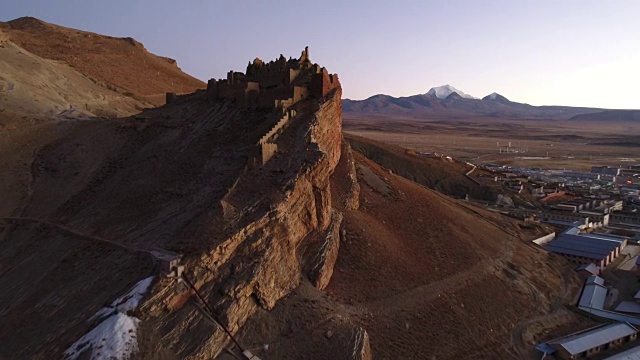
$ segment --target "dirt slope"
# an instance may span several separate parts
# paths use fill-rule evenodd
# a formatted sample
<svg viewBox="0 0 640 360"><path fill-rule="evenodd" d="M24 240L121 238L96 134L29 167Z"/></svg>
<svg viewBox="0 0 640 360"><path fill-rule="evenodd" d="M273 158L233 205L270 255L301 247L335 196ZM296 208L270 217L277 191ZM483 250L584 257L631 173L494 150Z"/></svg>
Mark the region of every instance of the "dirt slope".
<svg viewBox="0 0 640 360"><path fill-rule="evenodd" d="M269 308L298 285L304 267L296 254L297 247L309 238L320 238L338 218L330 206L329 177L340 156L341 127L340 86L329 95L295 104L295 117L275 140L279 150L265 166L250 167L249 159L255 155L256 144L281 118L274 110L237 107L231 100L213 99L202 91L180 97L176 103L144 111L142 116L120 119L50 122L1 133L0 152L0 175L0 198L10 200L0 204L0 246L0 286L11 291L0 298L0 316L4 323L22 327L19 332L6 328L0 334L0 342L12 345L0 347L0 358L58 359L62 351L96 324L88 320L100 307L116 298L136 281L158 271L148 252L155 247L181 252L193 281L229 327L236 331L258 308ZM141 356L155 359L159 351L169 352L177 358L214 357L228 340L193 304L192 293L168 279L159 282L144 310L137 314L148 327ZM307 72L316 68L305 62Z"/></svg>
<svg viewBox="0 0 640 360"><path fill-rule="evenodd" d="M3 37L32 53L46 59L57 60L69 65L82 74L87 76L103 86L126 95L131 95L158 105L163 104L165 92L189 93L206 86L203 82L181 71L175 60L155 55L147 51L142 44L131 38L118 38L62 27L29 17L24 17L4 23L0 22L0 30L4 33Z"/></svg>
<svg viewBox="0 0 640 360"><path fill-rule="evenodd" d="M291 296L283 300L270 312L260 311L242 330L240 339L263 359L326 359L328 353L335 359L350 359L351 354L332 352L340 342L362 329L368 333L374 359L521 359L536 358L531 343L556 327L588 323L562 307L579 289L579 282L569 271L569 264L512 236L513 222L457 202L384 170L360 154L354 156L358 173L360 209L351 211L343 206L352 195L346 192L350 177L345 151L332 179L334 206L344 213L344 233L332 281L324 294L304 282Z"/></svg>
<svg viewBox="0 0 640 360"><path fill-rule="evenodd" d="M467 195L475 199L495 201L497 194L503 192L499 185L492 187L478 184L468 177L464 175L471 170L472 166L452 159L421 155L394 145L387 144L355 135L346 134L345 137L353 149L387 169L408 179L455 198L463 198ZM482 170L476 170L479 174Z"/></svg>
<svg viewBox="0 0 640 360"><path fill-rule="evenodd" d="M97 116L108 117L127 116L138 112L143 108L151 105L108 89L97 84L67 65L56 61L45 59L33 54L10 41L0 41L0 128L19 124L25 122L16 120L25 119L93 117Z"/></svg>

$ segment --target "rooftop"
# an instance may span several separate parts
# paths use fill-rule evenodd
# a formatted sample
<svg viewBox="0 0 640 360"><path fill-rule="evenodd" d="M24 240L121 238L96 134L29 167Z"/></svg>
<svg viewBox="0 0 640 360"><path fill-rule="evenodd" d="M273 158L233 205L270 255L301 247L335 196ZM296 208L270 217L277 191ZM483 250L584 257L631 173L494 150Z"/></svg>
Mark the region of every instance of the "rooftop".
<svg viewBox="0 0 640 360"><path fill-rule="evenodd" d="M603 309L605 303L608 290L604 285L604 279L597 276L590 276L585 282L581 296L579 301L578 306L590 308Z"/></svg>
<svg viewBox="0 0 640 360"><path fill-rule="evenodd" d="M617 354L610 357L605 358L604 360L640 360L640 346L635 347Z"/></svg>
<svg viewBox="0 0 640 360"><path fill-rule="evenodd" d="M576 267L575 270L578 271L584 270L594 275L597 275L599 271L597 265L593 263L588 263L590 264L582 264Z"/></svg>
<svg viewBox="0 0 640 360"><path fill-rule="evenodd" d="M600 260L604 258L621 245L622 241L610 239L606 239L602 236L595 237L584 235L579 235L561 234L556 238L545 245L545 248L550 251L557 253L584 257L589 259Z"/></svg>
<svg viewBox="0 0 640 360"><path fill-rule="evenodd" d="M637 333L637 329L634 327L626 323L618 323L587 330L570 336L549 342L549 344L557 345L563 348L572 355L581 353L591 349Z"/></svg>
<svg viewBox="0 0 640 360"><path fill-rule="evenodd" d="M613 310L626 313L631 313L640 314L640 305L635 302L625 301L623 301Z"/></svg>

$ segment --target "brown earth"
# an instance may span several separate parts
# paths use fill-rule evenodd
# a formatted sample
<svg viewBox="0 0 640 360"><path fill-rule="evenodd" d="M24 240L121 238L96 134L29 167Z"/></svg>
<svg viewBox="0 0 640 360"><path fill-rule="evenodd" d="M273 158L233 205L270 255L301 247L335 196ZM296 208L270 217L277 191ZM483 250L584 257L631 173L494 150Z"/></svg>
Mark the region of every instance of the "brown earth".
<svg viewBox="0 0 640 360"><path fill-rule="evenodd" d="M2 298L2 320L11 324L20 322L25 331L39 330L28 339L20 332L2 332L2 341L12 342L12 348L1 347L0 356L37 359L55 357L90 326L86 319L154 268L143 264L149 250L156 246L184 253L189 275L235 331L258 307L270 308L298 284L302 267L295 253L299 244L316 233L322 234L331 225L332 215L327 178L340 157L340 89L323 102L312 100L297 107L298 116L278 139L279 151L266 166L251 169L246 166L258 140L280 119L270 111L242 109L227 101L212 102L201 92L181 98L173 105L145 111L142 117L112 120L74 121L40 124L4 133L8 141L1 144L2 160L11 166L1 168L6 187L0 188L0 197L11 201L2 203L3 226L0 241L5 251L0 255L2 288L12 289L11 296ZM158 345L183 358L200 354L215 355L227 341L194 306L179 301L186 294L177 284L159 283L159 297L151 299L141 316L166 340ZM201 336L173 332L177 322L191 327L195 318ZM101 247L117 245L112 255ZM64 334L51 331L61 323ZM100 291L93 299L84 294ZM57 299L54 305L47 305L51 298ZM139 272L130 263L140 264ZM100 290L86 287L94 283ZM82 271L91 264L93 271Z"/></svg>
<svg viewBox="0 0 640 360"><path fill-rule="evenodd" d="M16 129L37 119L41 122L52 119L59 120L79 118L125 116L137 113L152 105L101 86L67 65L56 61L45 59L33 54L9 41L0 41L0 131Z"/></svg>
<svg viewBox="0 0 640 360"><path fill-rule="evenodd" d="M497 194L507 192L499 183L481 184L475 179L478 174L491 175L485 171L476 168L469 176L465 175L474 169L472 165L453 159L421 154L408 150L396 145L388 144L362 137L346 134L345 137L353 149L394 173L444 194L458 198L463 198L467 195L475 199L491 201L495 201Z"/></svg>
<svg viewBox="0 0 640 360"><path fill-rule="evenodd" d="M0 134L0 218L0 288L10 290L0 297L0 317L7 326L0 336L0 358L53 359L94 325L85 320L140 279L158 271L147 252L156 246L183 254L186 273L221 322L238 335L241 343L265 359L310 358L356 359L439 358L527 358L531 353L531 342L545 335L546 329L577 324L581 319L563 309L580 285L566 262L521 240L520 223L438 193L388 171L360 153L352 151L342 139L341 91L296 105L298 115L277 139L278 152L264 167L248 167L257 142L279 119L272 112L238 107L229 101L209 99L203 91L179 98L177 102L129 118L35 122ZM202 85L185 77L170 61L150 54L135 40L109 38L24 18L0 25L3 36L39 58L66 62L96 84L152 102L164 91L189 92ZM143 320L138 359L170 358L215 358L230 341L203 313L189 288L165 277L158 281L136 315ZM388 155L386 146L374 146L405 169L403 175L454 193L465 178L466 165L441 160L428 166L443 171L434 178L417 154ZM181 85L165 88L172 80ZM313 253L323 254L317 263Z"/></svg>
<svg viewBox="0 0 640 360"><path fill-rule="evenodd" d="M631 149L638 144L638 129L636 123L625 121L590 121L526 119L505 119L486 117L461 117L453 118L431 117L403 117L345 114L345 132L414 150L419 153L427 152L431 153L435 152L475 163L495 163L504 165L585 170L597 165L625 166L640 162L640 158ZM496 145L507 146L510 141L513 147L528 147L528 153L500 154Z"/></svg>
<svg viewBox="0 0 640 360"><path fill-rule="evenodd" d="M519 235L517 223L469 204L455 201L384 170L360 154L355 153L361 190L359 211L344 208L350 176L347 157L343 156L332 177L333 206L344 213L344 233L332 281L324 294L304 281L293 294L280 301L272 311L259 311L240 332L240 341L264 359L325 359L328 353L334 359L350 359L349 352L335 352L341 340L361 328L368 332L374 359L475 359L538 358L532 346L550 331L561 328L587 326L591 323L563 308L580 290L579 282L565 261L511 235Z"/></svg>
<svg viewBox="0 0 640 360"><path fill-rule="evenodd" d="M4 39L12 42L41 58L59 61L70 66L96 83L113 91L157 105L164 104L165 92L188 93L206 87L203 82L181 71L175 60L155 55L147 51L142 44L131 38L117 38L63 27L29 17L25 17L6 22L0 22L0 31Z"/></svg>

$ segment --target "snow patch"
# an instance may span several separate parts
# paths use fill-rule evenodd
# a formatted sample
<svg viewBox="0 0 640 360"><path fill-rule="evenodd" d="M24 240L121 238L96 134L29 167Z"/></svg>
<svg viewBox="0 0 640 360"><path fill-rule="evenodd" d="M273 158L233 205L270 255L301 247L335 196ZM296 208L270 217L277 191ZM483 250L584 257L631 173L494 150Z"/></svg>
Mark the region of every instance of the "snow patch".
<svg viewBox="0 0 640 360"><path fill-rule="evenodd" d="M154 276L138 281L128 293L116 299L108 306L101 309L87 321L91 321L105 318L101 323L70 346L63 354L67 360L75 360L86 351L91 350L90 360L108 360L117 359L126 360L138 351L137 330L140 320L135 317L126 314L130 311L135 310L152 283Z"/></svg>
<svg viewBox="0 0 640 360"><path fill-rule="evenodd" d="M459 95L464 98L471 99L478 99L461 91L450 85L445 85L437 87L432 88L427 92L427 96L428 95L434 96L440 99L444 99L448 97L451 93L455 92Z"/></svg>
<svg viewBox="0 0 640 360"><path fill-rule="evenodd" d="M129 359L132 354L138 350L138 344L136 336L137 328L140 320L119 312L109 317L88 333L79 339L64 352L66 359L71 360L75 360L85 351L91 349L91 360Z"/></svg>
<svg viewBox="0 0 640 360"><path fill-rule="evenodd" d="M488 97L490 98L488 99L495 100L498 96L499 95L495 92L491 93Z"/></svg>
<svg viewBox="0 0 640 360"><path fill-rule="evenodd" d="M108 306L101 309L92 316L88 321L99 319L117 312L124 313L135 310L154 279L153 276L142 280L135 284L133 288L126 294L116 299Z"/></svg>

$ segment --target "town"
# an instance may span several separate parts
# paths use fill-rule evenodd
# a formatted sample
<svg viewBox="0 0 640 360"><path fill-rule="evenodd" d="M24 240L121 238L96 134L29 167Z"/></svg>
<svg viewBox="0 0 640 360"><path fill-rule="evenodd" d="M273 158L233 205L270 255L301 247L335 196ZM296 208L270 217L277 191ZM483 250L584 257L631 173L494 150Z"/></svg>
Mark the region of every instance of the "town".
<svg viewBox="0 0 640 360"><path fill-rule="evenodd" d="M507 192L498 197L496 204L482 203L488 208L528 222L545 224L556 230L546 235L532 239L533 243L552 253L560 255L575 265L574 270L585 281L581 293L570 306L575 311L590 318L601 320L602 324L546 341L535 346L543 358L575 359L582 358L607 359L636 359L640 357L640 342L636 341L640 322L640 245L640 164L626 167L595 166L588 172L534 168L514 167L492 164L483 164L478 167L491 174L476 174L473 179L479 183L500 183Z"/></svg>

